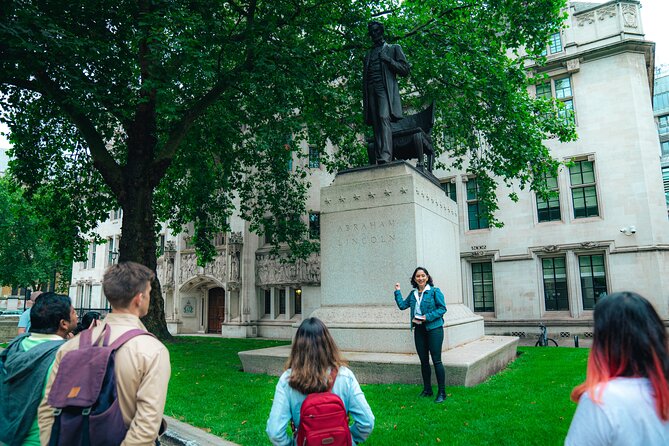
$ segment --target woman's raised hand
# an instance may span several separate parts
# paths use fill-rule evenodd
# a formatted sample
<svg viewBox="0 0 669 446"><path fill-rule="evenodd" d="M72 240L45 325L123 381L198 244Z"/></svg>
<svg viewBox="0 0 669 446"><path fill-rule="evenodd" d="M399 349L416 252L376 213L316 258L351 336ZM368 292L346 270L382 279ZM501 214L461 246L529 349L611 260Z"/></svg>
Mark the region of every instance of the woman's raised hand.
<svg viewBox="0 0 669 446"><path fill-rule="evenodd" d="M395 284L395 290L400 290L400 284L399 282Z"/></svg>

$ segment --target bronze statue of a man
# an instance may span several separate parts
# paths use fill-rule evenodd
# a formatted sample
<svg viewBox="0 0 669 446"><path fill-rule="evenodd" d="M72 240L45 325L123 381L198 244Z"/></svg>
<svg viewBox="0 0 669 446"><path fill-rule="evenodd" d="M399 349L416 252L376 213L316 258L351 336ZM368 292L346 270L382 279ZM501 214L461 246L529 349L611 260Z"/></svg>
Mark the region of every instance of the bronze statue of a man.
<svg viewBox="0 0 669 446"><path fill-rule="evenodd" d="M410 70L410 66L400 46L395 44L387 44L384 39L384 26L379 22L373 21L368 24L368 33L375 46L365 55L363 77L363 106L365 123L373 126L375 151L377 165L392 161L393 151L391 121L396 121L402 118L402 109L397 76L407 76Z"/></svg>

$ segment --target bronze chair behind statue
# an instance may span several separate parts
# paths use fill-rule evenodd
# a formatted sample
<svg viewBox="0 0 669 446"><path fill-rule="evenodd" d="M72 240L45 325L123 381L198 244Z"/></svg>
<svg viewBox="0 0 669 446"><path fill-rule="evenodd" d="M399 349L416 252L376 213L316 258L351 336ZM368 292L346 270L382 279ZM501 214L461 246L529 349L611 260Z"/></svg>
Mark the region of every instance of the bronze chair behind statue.
<svg viewBox="0 0 669 446"><path fill-rule="evenodd" d="M431 173L433 169L434 161L434 152L430 135L434 122L434 102L425 109L418 113L407 116L400 120L391 124L392 128L393 148L393 160L402 159L402 160L417 159L417 168L421 170L426 170ZM368 156L370 165L376 164L376 162L373 138L368 138Z"/></svg>

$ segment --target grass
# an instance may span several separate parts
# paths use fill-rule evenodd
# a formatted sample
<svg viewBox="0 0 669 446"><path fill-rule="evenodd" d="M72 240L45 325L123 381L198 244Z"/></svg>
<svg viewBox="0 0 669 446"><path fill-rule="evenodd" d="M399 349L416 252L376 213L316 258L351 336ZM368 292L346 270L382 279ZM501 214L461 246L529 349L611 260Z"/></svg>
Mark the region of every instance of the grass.
<svg viewBox="0 0 669 446"><path fill-rule="evenodd" d="M381 445L562 445L576 406L568 399L571 389L584 380L588 349L520 347L521 354L508 368L473 388L447 387L449 397L444 404L437 405L430 399L419 399L420 386L398 384L361 386L376 418L376 428L365 444L370 446ZM166 414L199 427L238 444L251 446L269 444L264 431L272 400L277 378L265 375L245 374L236 352L286 344L288 342L248 339L182 338L168 345L172 362L172 375L167 399Z"/></svg>

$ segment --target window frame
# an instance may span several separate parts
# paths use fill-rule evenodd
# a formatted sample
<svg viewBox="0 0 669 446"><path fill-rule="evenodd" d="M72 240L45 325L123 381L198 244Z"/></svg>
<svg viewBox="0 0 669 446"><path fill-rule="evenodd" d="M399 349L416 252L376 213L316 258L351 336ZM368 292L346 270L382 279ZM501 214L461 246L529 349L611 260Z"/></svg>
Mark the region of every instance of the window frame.
<svg viewBox="0 0 669 446"><path fill-rule="evenodd" d="M468 223L467 228L471 231L485 229L489 229L490 227L489 221L484 217L482 217L480 213L485 212L485 207L480 204L480 199L478 198L479 190L477 178L468 178L466 185L466 194L467 216ZM473 190L474 198L470 198L471 189L470 184L474 184ZM475 220L478 227L472 228L471 222ZM473 220L472 216L472 211L474 205L476 209Z"/></svg>
<svg viewBox="0 0 669 446"><path fill-rule="evenodd" d="M598 195L596 165L594 157L590 157L571 160L575 164L569 167L569 181L571 197L572 213L572 218L576 220L597 217L601 217L600 201ZM583 200L584 206L577 209L584 209L585 215L577 216L577 211L575 191L577 190L582 191L582 196L577 198ZM590 163L592 167L592 182L585 182L584 177L583 163ZM578 162L580 169L580 176L583 182L578 184L573 183L574 172L571 171ZM595 202L595 214L590 213L588 210L587 199L594 196ZM594 195L586 195L587 189L594 189Z"/></svg>
<svg viewBox="0 0 669 446"><path fill-rule="evenodd" d="M569 292L569 279L566 255L559 256L545 257L540 258L541 262L541 274L544 297L544 310L548 312L570 311ZM548 289L546 278L546 261L552 261L552 275L553 283L552 290ZM558 290L558 278L555 263L558 258L563 263L562 268L564 271L564 278ZM559 292L564 292L565 296L563 299L558 299L554 294ZM552 299L555 308L551 305L549 306L549 291L553 293ZM560 307L561 301L566 306L564 307Z"/></svg>
<svg viewBox="0 0 669 446"><path fill-rule="evenodd" d="M607 260L606 256L604 252L585 252L577 254L577 257L579 284L581 296L581 304L584 311L592 311L599 300L608 294L608 277L607 273L608 269L606 264ZM594 275L593 257L601 257L602 261L601 266L603 270L603 285L594 285ZM593 273L589 276L583 276L583 267L581 259L590 258L590 272ZM592 289L592 305L586 306L586 289ZM587 286L584 282L588 277L593 281L592 286ZM599 294L596 294L596 288L600 289ZM603 295L601 289L603 286Z"/></svg>
<svg viewBox="0 0 669 446"><path fill-rule="evenodd" d="M470 265L471 275L472 297L473 311L477 313L494 313L495 311L494 273L492 260L487 260L485 261L471 262ZM483 305L477 307L477 286L481 287L482 295L482 299L479 299ZM490 273L490 280L486 284L485 274ZM484 271L483 268L484 264L489 267L489 271ZM479 281L476 280L477 276L480 276L481 280ZM476 271L477 268L481 268L481 271ZM491 294L488 296L487 291Z"/></svg>
<svg viewBox="0 0 669 446"><path fill-rule="evenodd" d="M547 223L557 221L562 221L561 202L560 198L561 198L559 183L559 176L551 177L546 176L547 185L549 185L549 189L551 196L548 200L542 200L539 196L535 194L536 207L537 213L537 223ZM548 213L548 219L541 219L542 212ZM554 218L550 216L556 211L558 215ZM554 185L552 188L548 183L554 180ZM544 209L540 209L540 204L543 204L547 207Z"/></svg>

